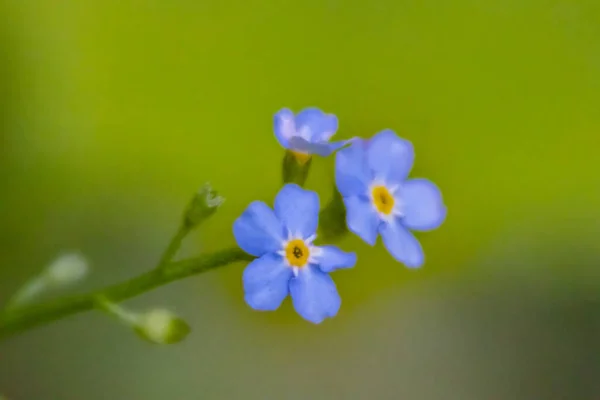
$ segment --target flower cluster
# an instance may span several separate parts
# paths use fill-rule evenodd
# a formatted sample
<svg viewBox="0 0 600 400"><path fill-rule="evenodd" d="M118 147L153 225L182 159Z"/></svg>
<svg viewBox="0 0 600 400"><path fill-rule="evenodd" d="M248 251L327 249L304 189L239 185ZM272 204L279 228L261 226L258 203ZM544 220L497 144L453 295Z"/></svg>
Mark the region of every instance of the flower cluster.
<svg viewBox="0 0 600 400"><path fill-rule="evenodd" d="M447 215L439 188L427 179L408 179L414 160L414 150L411 143L390 130L383 130L369 139L355 138L347 141L329 142L339 127L337 117L315 108L307 108L295 115L290 109L283 109L276 113L274 119L274 130L276 138L298 164L303 166L314 155L325 157L335 152L335 183L344 205L348 230L373 247L379 234L386 248L393 258L410 268L420 267L424 262L423 249L411 231L428 231L439 227ZM318 246L314 244L318 224L320 205L318 194L287 182L276 196L273 209L263 202L254 201L234 223L233 230L238 245L246 252L256 257L242 274L246 303L255 310L270 311L277 309L289 294L299 315L310 322L318 323L337 314L341 303L335 284L328 274L338 269L354 267L357 260L356 253L345 252L334 246Z"/></svg>

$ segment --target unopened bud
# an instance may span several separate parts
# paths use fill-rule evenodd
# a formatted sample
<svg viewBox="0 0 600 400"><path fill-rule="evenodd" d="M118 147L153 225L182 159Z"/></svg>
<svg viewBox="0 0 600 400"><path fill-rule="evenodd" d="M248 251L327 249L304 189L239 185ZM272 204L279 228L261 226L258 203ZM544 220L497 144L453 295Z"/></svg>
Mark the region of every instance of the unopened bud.
<svg viewBox="0 0 600 400"><path fill-rule="evenodd" d="M197 226L216 212L217 208L222 205L225 200L225 198L221 196L215 191L214 191L209 183L206 183L194 196L190 202L184 214L184 225L190 229Z"/></svg>
<svg viewBox="0 0 600 400"><path fill-rule="evenodd" d="M114 317L122 323L135 331L143 339L156 344L172 344L182 341L188 335L191 330L190 326L182 319L165 309L159 308L151 310L145 313L138 313L126 308L119 304L115 303L103 296L98 296L95 300L97 308Z"/></svg>
<svg viewBox="0 0 600 400"><path fill-rule="evenodd" d="M77 253L72 253L68 254L65 254L56 259L53 263L49 265L45 272L45 275L50 285L61 286L72 284L84 278L87 274L89 269L87 260L81 255Z"/></svg>
<svg viewBox="0 0 600 400"><path fill-rule="evenodd" d="M191 330L190 326L182 319L173 314L169 311L164 309L156 309L140 315L135 327L136 332L144 339L156 344L172 344L184 340Z"/></svg>
<svg viewBox="0 0 600 400"><path fill-rule="evenodd" d="M42 273L26 282L12 298L7 305L8 309L16 308L31 302L44 293L51 290L61 288L72 284L84 278L87 274L89 269L87 260L81 255L77 253L68 253L60 256L47 267Z"/></svg>

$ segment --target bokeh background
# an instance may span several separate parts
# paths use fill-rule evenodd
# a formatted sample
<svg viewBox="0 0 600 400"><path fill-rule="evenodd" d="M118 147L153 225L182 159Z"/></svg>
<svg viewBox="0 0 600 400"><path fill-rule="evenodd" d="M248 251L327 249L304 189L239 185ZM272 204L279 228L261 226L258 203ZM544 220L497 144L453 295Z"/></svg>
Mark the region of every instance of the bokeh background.
<svg viewBox="0 0 600 400"><path fill-rule="evenodd" d="M600 391L600 164L597 160L600 129L600 4L595 0L300 0L161 1L157 0L0 0L0 303L61 252L72 249L84 252L94 267L89 280L69 292L81 292L132 277L153 266L167 242L190 195L207 180L228 199L217 215L186 241L182 256L234 245L230 224L256 198L270 202L280 186L280 163L283 153L272 133L272 114L282 107L316 106L339 115L339 137L369 136L386 127L413 141L417 154L413 175L432 178L442 189L450 212L443 228L420 236L428 259L423 269L413 272L394 262L380 244L372 248L350 236L336 244L359 253L357 268L334 274L344 304L338 316L316 327L298 318L288 302L277 313L255 313L243 303L240 264L178 282L125 303L134 310L165 306L189 320L194 331L182 344L162 347L144 343L123 326L98 312L77 315L0 343L0 393L16 400L182 399L458 399L599 399ZM333 177L333 159L315 159L308 183L327 202Z"/></svg>

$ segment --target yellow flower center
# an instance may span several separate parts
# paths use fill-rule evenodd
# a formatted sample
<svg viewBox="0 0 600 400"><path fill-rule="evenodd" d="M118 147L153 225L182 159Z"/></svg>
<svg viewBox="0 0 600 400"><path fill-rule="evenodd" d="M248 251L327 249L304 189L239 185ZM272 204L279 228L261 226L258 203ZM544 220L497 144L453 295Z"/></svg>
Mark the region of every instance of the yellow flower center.
<svg viewBox="0 0 600 400"><path fill-rule="evenodd" d="M395 202L394 198L389 191L385 186L375 186L372 191L373 202L377 210L382 213L387 215L391 214L394 207Z"/></svg>
<svg viewBox="0 0 600 400"><path fill-rule="evenodd" d="M304 267L307 263L310 254L309 250L304 241L299 239L289 241L287 245L285 251L285 255L288 262L291 266L298 267Z"/></svg>
<svg viewBox="0 0 600 400"><path fill-rule="evenodd" d="M301 152L291 151L292 154L298 163L298 164L303 165L307 163L311 158L311 154L303 153Z"/></svg>

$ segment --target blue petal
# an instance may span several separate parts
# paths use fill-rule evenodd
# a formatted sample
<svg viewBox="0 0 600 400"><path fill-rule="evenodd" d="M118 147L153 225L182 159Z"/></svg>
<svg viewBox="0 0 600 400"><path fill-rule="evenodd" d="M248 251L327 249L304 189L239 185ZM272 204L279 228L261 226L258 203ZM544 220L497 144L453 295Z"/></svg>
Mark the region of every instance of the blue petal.
<svg viewBox="0 0 600 400"><path fill-rule="evenodd" d="M295 151L310 154L316 154L323 157L326 157L345 145L348 141L330 142L310 142L305 139L298 136L294 136L289 141L289 148Z"/></svg>
<svg viewBox="0 0 600 400"><path fill-rule="evenodd" d="M341 302L336 286L330 276L314 266L308 266L299 270L298 275L290 280L290 292L295 310L305 319L316 324L320 323L326 318L335 316L340 308Z"/></svg>
<svg viewBox="0 0 600 400"><path fill-rule="evenodd" d="M336 132L338 128L338 120L336 116L332 114L327 114L315 107L310 107L304 109L298 113L295 120L296 124L296 129L299 135L310 142L315 142L328 141Z"/></svg>
<svg viewBox="0 0 600 400"><path fill-rule="evenodd" d="M349 230L358 236L367 243L372 246L375 244L378 232L378 228L380 224L380 219L370 202L366 198L355 196L344 198L344 203L346 207L346 219Z"/></svg>
<svg viewBox="0 0 600 400"><path fill-rule="evenodd" d="M293 235L300 235L303 240L316 233L318 225L319 209L319 196L314 192L306 190L295 184L286 184L279 192L275 199L274 206L275 214L282 223L284 227Z"/></svg>
<svg viewBox="0 0 600 400"><path fill-rule="evenodd" d="M278 308L289 292L289 283L293 273L292 269L285 265L282 257L274 253L268 253L250 263L243 273L243 283L245 295L245 300L250 307L256 310L263 311L271 311Z"/></svg>
<svg viewBox="0 0 600 400"><path fill-rule="evenodd" d="M335 168L335 175L336 185L340 193L344 197L359 195L363 195L367 193L367 189L372 177L367 167L366 160L366 141L357 138L349 147L342 149L336 153Z"/></svg>
<svg viewBox="0 0 600 400"><path fill-rule="evenodd" d="M414 161L414 150L412 144L408 141L397 136L396 133L390 130L384 130L375 135L369 140L367 154L368 164L376 179L382 179L387 183L399 183L405 180L410 172Z"/></svg>
<svg viewBox="0 0 600 400"><path fill-rule="evenodd" d="M402 200L403 205L402 209L404 216L402 223L410 229L424 231L435 229L441 225L445 218L447 212L439 189L435 184L428 180L424 179L413 179L407 181L402 187L400 195Z"/></svg>
<svg viewBox="0 0 600 400"><path fill-rule="evenodd" d="M296 133L295 117L293 112L289 109L283 108L274 115L274 131L275 135L279 142L284 148L289 149L289 141Z"/></svg>
<svg viewBox="0 0 600 400"><path fill-rule="evenodd" d="M328 155L340 149L345 146L351 142L350 140L343 140L341 141L331 142L327 143L329 144L330 153Z"/></svg>
<svg viewBox="0 0 600 400"><path fill-rule="evenodd" d="M338 117L332 114L325 114L322 120L320 125L320 129L315 131L313 138L313 140L318 142L323 141L329 141L333 135L334 136L338 129L339 126Z"/></svg>
<svg viewBox="0 0 600 400"><path fill-rule="evenodd" d="M410 268L416 268L421 266L424 262L424 254L420 243L410 231L402 225L398 219L391 222L386 222L381 225L380 230L384 244L388 251L397 261L401 262Z"/></svg>
<svg viewBox="0 0 600 400"><path fill-rule="evenodd" d="M347 268L351 268L356 264L357 258L356 253L352 252L345 252L334 246L323 246L318 248L319 254L316 258L317 265L318 265L322 272L328 273L338 269Z"/></svg>
<svg viewBox="0 0 600 400"><path fill-rule="evenodd" d="M251 203L238 219L233 223L233 232L237 243L241 249L250 254L259 257L267 253L280 250L283 242L283 226L269 207L264 202L256 201Z"/></svg>

